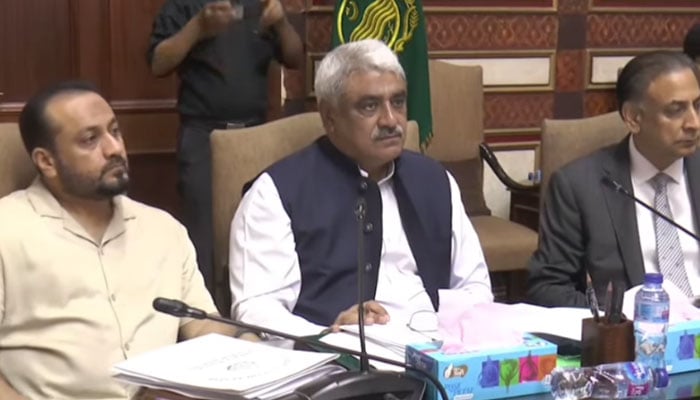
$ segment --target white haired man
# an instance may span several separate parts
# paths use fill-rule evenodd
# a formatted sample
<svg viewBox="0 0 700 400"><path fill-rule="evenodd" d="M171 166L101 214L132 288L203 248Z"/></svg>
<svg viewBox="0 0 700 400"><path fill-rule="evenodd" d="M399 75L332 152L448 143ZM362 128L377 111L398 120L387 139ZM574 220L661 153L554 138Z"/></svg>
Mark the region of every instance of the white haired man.
<svg viewBox="0 0 700 400"><path fill-rule="evenodd" d="M366 214L363 225L366 323L408 322L416 312L438 310L438 289L449 289L463 292L465 304L493 301L490 280L479 241L461 203L459 190L453 177L438 163L424 156L403 149L407 122L407 87L404 72L395 54L382 41L364 40L339 46L324 57L316 73L315 91L326 134L308 147L269 167L254 183L243 199L231 224L230 273L234 316L244 321L302 335L318 333L326 327L357 323L357 265L358 231L355 211L359 198L366 202Z"/></svg>

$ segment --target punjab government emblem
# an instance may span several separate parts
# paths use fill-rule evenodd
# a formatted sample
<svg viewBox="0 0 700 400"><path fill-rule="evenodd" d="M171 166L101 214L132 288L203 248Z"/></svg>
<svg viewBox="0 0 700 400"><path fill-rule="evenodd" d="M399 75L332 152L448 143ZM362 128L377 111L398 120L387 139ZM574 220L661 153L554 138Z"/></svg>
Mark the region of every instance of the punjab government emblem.
<svg viewBox="0 0 700 400"><path fill-rule="evenodd" d="M401 54L412 37L419 23L419 14L414 0L376 0L372 1L352 0L342 0L339 5L336 22L337 26L338 39L340 44L367 39L374 39L383 40L396 54Z"/></svg>

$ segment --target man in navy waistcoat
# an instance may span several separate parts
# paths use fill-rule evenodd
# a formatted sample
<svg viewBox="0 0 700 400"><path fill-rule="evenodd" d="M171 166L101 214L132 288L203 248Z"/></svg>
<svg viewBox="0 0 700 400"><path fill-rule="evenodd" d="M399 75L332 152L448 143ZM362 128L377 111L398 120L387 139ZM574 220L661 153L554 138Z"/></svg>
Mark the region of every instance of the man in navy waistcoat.
<svg viewBox="0 0 700 400"><path fill-rule="evenodd" d="M326 134L309 146L271 166L257 178L242 200L231 225L230 272L232 295L232 316L243 321L301 335L315 334L327 327L357 323L358 269L363 273L366 323L388 323L411 324L439 308L439 291L449 290L465 305L493 301L488 271L478 239L462 204L459 189L454 179L439 163L420 154L403 149L407 123L407 86L404 72L395 54L380 40L364 40L341 45L325 56L316 72L315 93Z"/></svg>

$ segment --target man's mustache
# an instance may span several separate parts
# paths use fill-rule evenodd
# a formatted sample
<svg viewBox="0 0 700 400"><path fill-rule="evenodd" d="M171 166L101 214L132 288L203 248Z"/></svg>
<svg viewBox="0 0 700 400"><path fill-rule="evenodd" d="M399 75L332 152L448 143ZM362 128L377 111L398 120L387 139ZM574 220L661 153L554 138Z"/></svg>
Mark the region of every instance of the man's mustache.
<svg viewBox="0 0 700 400"><path fill-rule="evenodd" d="M403 129L399 126L393 128L381 128L376 131L372 136L372 140L380 140L397 136L403 135Z"/></svg>
<svg viewBox="0 0 700 400"><path fill-rule="evenodd" d="M117 156L110 159L107 165L104 167L102 171L102 175L104 175L112 169L118 167L123 167L128 173L128 164L125 158Z"/></svg>

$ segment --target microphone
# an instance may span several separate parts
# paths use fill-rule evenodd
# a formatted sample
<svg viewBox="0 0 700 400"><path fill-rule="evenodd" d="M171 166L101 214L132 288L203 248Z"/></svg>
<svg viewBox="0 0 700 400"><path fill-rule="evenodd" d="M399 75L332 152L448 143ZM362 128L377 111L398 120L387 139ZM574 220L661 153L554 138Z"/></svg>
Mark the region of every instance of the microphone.
<svg viewBox="0 0 700 400"><path fill-rule="evenodd" d="M160 312L179 317L186 317L198 319L206 319L207 314L202 310L190 307L182 301L158 297L153 302L153 308Z"/></svg>
<svg viewBox="0 0 700 400"><path fill-rule="evenodd" d="M695 234L676 222L653 207L639 199L631 193L622 185L607 174L603 175L603 182L609 185L615 191L631 199L662 219L691 237L700 243L700 238Z"/></svg>
<svg viewBox="0 0 700 400"><path fill-rule="evenodd" d="M358 296L358 321L360 348L360 370L365 372L369 371L369 361L366 355L366 342L364 316L364 273L363 269L365 252L364 247L364 239L363 228L367 205L365 197L361 195L358 199L354 211L357 221L358 240L357 255L357 274Z"/></svg>
<svg viewBox="0 0 700 400"><path fill-rule="evenodd" d="M348 371L331 375L298 388L288 395L278 400L334 400L362 398L366 400L392 399L421 400L425 387L425 383L417 378L411 377L401 373L386 371ZM433 384L440 394L443 400L450 400L442 384L432 375L411 365L385 358L332 345L302 337L210 314L178 300L156 297L153 302L154 310L178 317L185 317L203 320L210 320L244 329L276 336L312 347L318 347L336 353L353 355L396 366L418 373L426 378ZM396 397L397 394L408 397Z"/></svg>

